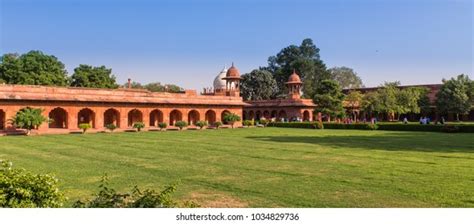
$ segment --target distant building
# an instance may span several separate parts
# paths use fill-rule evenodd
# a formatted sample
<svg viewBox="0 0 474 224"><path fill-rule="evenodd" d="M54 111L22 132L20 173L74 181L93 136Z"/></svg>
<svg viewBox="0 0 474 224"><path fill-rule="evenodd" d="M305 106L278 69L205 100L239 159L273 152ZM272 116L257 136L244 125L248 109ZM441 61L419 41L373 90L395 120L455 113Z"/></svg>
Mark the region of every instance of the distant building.
<svg viewBox="0 0 474 224"><path fill-rule="evenodd" d="M243 120L259 120L263 118L268 120L285 121L313 121L313 113L316 105L312 101L311 99L301 99L301 89L302 83L298 75L295 71L290 76L288 82L285 83L288 88L288 96L284 99L261 100L249 101L245 101L243 116Z"/></svg>

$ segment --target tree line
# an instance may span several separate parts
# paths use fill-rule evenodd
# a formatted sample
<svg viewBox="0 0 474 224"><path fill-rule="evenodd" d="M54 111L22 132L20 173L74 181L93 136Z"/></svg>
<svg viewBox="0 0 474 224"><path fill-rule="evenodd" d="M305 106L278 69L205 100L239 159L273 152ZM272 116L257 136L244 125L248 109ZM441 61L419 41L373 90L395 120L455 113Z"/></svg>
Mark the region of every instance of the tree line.
<svg viewBox="0 0 474 224"><path fill-rule="evenodd" d="M68 77L64 64L56 57L52 55L47 55L40 51L31 51L24 54L8 53L1 56L0 63L0 83L10 84L33 85L82 87L93 88L104 88L115 89L121 87L127 87L128 83L121 85L117 84L116 77L112 73L112 69L103 66L93 66L84 64L80 64L78 67L74 68L74 73ZM162 84L159 82L154 82L143 85L134 81L132 88L146 89L153 92L179 92L184 89L174 84Z"/></svg>
<svg viewBox="0 0 474 224"><path fill-rule="evenodd" d="M329 119L343 118L347 116L344 106L348 109L349 116L354 116L356 108L361 109L369 117L385 114L391 120L400 119L400 115L411 113L419 113L426 114L430 112L431 106L436 106L439 113L454 113L459 121L459 115L468 113L474 103L474 82L465 74L449 80L443 80L443 85L436 97L436 102L432 105L428 96L429 89L421 87L400 87L400 82L385 83L376 90L363 94L357 91L349 91L344 94L342 89L355 89L364 87L362 80L354 70L345 66L339 67L327 68L320 55L320 51L311 39L304 39L299 46L291 45L282 49L274 56L269 57L267 66L260 67L248 73L242 75L241 94L245 100L260 100L285 98L287 90L285 84L294 70L298 73L303 83L302 88L302 97L312 99L317 106L315 111L320 112Z"/></svg>

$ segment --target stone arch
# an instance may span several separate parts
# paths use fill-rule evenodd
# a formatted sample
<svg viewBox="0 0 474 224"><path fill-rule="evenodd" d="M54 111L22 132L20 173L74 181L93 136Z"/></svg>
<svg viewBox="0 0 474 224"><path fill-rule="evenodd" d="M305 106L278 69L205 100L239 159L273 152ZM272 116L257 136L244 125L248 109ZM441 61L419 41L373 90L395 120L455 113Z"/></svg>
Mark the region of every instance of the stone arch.
<svg viewBox="0 0 474 224"><path fill-rule="evenodd" d="M111 108L109 109L107 109L104 113L104 127L105 127L110 124L114 124L115 126L119 128L120 126L120 113L118 110Z"/></svg>
<svg viewBox="0 0 474 224"><path fill-rule="evenodd" d="M205 120L210 124L208 125L213 125L216 121L216 115L215 111L211 110L208 110L205 114Z"/></svg>
<svg viewBox="0 0 474 224"><path fill-rule="evenodd" d="M163 122L163 112L157 109L156 109L152 111L151 110L149 117L150 127L157 127L159 123Z"/></svg>
<svg viewBox="0 0 474 224"><path fill-rule="evenodd" d="M271 113L271 118L274 119L272 118L277 118L278 116L278 112L275 110L274 109Z"/></svg>
<svg viewBox="0 0 474 224"><path fill-rule="evenodd" d="M92 110L88 108L84 108L78 112L78 117L77 115L78 120L77 124L87 123L90 124L93 128L97 127L95 125L95 112Z"/></svg>
<svg viewBox="0 0 474 224"><path fill-rule="evenodd" d="M243 117L242 120L248 120L248 115L247 111L243 111L242 116Z"/></svg>
<svg viewBox="0 0 474 224"><path fill-rule="evenodd" d="M0 111L0 130L2 130L6 128L5 121L5 113L1 108Z"/></svg>
<svg viewBox="0 0 474 224"><path fill-rule="evenodd" d="M48 126L50 128L60 128L67 129L68 127L68 114L66 110L60 107L57 107L55 108L49 112L48 117L50 120L50 122Z"/></svg>
<svg viewBox="0 0 474 224"><path fill-rule="evenodd" d="M248 119L250 120L255 119L255 115L254 111L249 111L248 114Z"/></svg>
<svg viewBox="0 0 474 224"><path fill-rule="evenodd" d="M262 118L262 114L261 111L257 111L255 115L255 120L260 120Z"/></svg>
<svg viewBox="0 0 474 224"><path fill-rule="evenodd" d="M201 120L200 119L200 115L199 112L195 110L191 110L190 112L189 110L188 117L188 124L191 125L195 125L197 121Z"/></svg>
<svg viewBox="0 0 474 224"><path fill-rule="evenodd" d="M270 120L270 112L266 110L263 112L263 117L268 120L269 118Z"/></svg>
<svg viewBox="0 0 474 224"><path fill-rule="evenodd" d="M133 109L129 111L128 116L128 127L132 127L134 123L141 122L143 122L143 114L140 110L136 109Z"/></svg>
<svg viewBox="0 0 474 224"><path fill-rule="evenodd" d="M310 114L308 110L305 110L303 113L303 121L309 121L310 119Z"/></svg>
<svg viewBox="0 0 474 224"><path fill-rule="evenodd" d="M182 113L178 110L174 110L170 112L169 124L172 126L174 125L176 121L182 121Z"/></svg>
<svg viewBox="0 0 474 224"><path fill-rule="evenodd" d="M224 118L226 114L230 114L230 112L231 111L225 110L221 113L221 121L223 124L227 124L228 123L224 121Z"/></svg>

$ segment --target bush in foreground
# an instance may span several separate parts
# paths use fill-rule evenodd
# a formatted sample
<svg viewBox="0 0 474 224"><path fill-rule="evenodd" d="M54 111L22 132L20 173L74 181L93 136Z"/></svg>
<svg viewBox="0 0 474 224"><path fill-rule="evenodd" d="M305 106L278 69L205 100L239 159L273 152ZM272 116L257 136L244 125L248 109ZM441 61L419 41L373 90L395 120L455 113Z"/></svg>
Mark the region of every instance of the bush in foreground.
<svg viewBox="0 0 474 224"><path fill-rule="evenodd" d="M141 190L136 186L129 192L121 193L110 187L108 181L107 176L104 176L99 186L99 191L92 199L83 201L79 200L73 206L77 208L162 208L185 207L200 207L196 203L189 201L184 202L182 205L172 199L172 195L176 190L176 185L167 186L161 191L157 191L150 189Z"/></svg>
<svg viewBox="0 0 474 224"><path fill-rule="evenodd" d="M57 188L58 180L50 175L37 175L30 173L23 169L16 169L12 168L12 163L7 161L0 161L0 207L19 208L34 208L38 207L42 208L51 207L61 207L64 200L63 194Z"/></svg>

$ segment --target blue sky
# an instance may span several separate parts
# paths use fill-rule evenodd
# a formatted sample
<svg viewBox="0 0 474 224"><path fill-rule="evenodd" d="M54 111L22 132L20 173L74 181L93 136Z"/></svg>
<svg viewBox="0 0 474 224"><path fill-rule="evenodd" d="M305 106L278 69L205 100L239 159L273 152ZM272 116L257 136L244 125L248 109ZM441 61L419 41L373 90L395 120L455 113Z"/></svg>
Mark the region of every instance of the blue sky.
<svg viewBox="0 0 474 224"><path fill-rule="evenodd" d="M439 83L443 77L449 78L461 73L473 76L473 3L469 0L399 0L395 1L369 0L336 1L258 0L224 1L210 0L195 1L187 0L164 1L50 0L1 0L0 53L14 52L23 53L35 49L56 56L65 63L70 75L78 64L104 65L112 68L120 83L124 83L128 77L143 83L154 81L165 83L175 83L186 88L200 89L211 85L213 79L224 65L235 63L243 74L267 63L267 58L290 44L300 44L304 38L311 38L320 49L321 57L328 67L347 66L356 70L367 86L376 86L386 81L398 80L405 84Z"/></svg>

